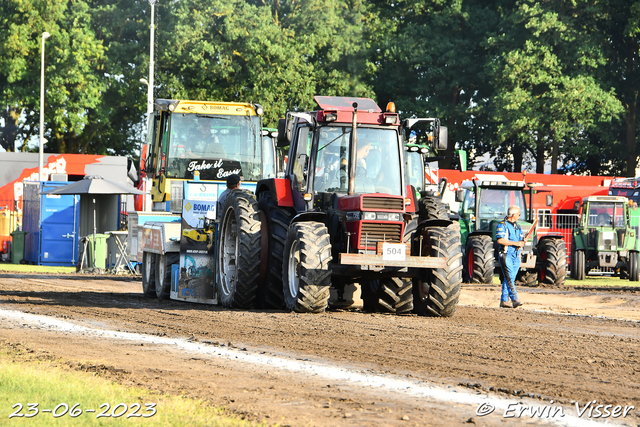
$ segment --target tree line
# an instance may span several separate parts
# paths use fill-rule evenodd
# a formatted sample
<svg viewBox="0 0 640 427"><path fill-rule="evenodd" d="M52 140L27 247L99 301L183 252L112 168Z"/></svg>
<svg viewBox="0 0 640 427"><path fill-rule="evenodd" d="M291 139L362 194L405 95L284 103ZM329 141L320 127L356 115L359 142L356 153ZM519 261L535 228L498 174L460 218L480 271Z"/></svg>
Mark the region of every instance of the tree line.
<svg viewBox="0 0 640 427"><path fill-rule="evenodd" d="M639 154L636 112L640 79L640 0L313 0L159 0L155 6L155 98L257 102L265 107L265 125L273 127L286 111L314 108L313 95L372 97L382 106L392 100L403 117L438 117L449 129L450 147L440 167L456 167L455 149L467 149L471 166L480 155L490 153L497 171L543 170L545 162L551 163L552 173L583 173L634 176ZM134 155L145 127L146 87L139 81L149 73L150 6L146 0L0 0L0 145L7 151L27 151L29 139L39 134L40 49L42 31L52 35L45 43L45 135L47 152Z"/></svg>

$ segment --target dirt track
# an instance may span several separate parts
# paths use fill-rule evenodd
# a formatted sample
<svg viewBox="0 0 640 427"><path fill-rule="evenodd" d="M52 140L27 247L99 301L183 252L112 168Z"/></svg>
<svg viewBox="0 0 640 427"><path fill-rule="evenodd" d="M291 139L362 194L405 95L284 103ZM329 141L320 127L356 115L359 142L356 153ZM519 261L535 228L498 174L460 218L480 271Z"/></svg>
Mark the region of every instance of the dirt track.
<svg viewBox="0 0 640 427"><path fill-rule="evenodd" d="M501 396L516 402L527 396L544 405L553 402L571 409L576 401L582 406L594 399L603 404L636 406L627 417L614 420L628 425L640 425L640 292L598 291L519 290L525 306L516 310L498 309L499 288L465 285L458 313L447 319L362 313L358 308L308 315L270 311L237 311L208 306L142 298L140 282L59 276L0 274L0 308L53 317L89 327L182 338L205 345L245 349L251 353L324 361L376 374L392 374L402 378L427 380L445 387L455 386L475 393ZM140 385L163 392L184 393L207 400L251 419L286 425L447 425L471 421L480 425L500 425L525 419L503 419L497 414L479 418L469 406L429 400L406 399L377 390L357 388L346 382L311 377L304 378L279 371L181 352L176 349L42 330L3 318L0 336L2 345L35 352L40 357L61 358L82 369L96 370L123 383ZM9 408L0 411L0 418Z"/></svg>

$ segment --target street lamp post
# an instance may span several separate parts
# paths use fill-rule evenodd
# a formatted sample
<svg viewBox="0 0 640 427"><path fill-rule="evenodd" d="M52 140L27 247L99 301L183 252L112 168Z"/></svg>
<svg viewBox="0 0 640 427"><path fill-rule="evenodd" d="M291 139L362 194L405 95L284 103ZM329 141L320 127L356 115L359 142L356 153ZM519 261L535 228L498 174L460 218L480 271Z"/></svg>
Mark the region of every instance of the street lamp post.
<svg viewBox="0 0 640 427"><path fill-rule="evenodd" d="M151 14L150 37L150 50L149 73L148 83L147 104L147 120L153 112L153 98L154 76L154 39L155 31L154 18L155 12L154 14L155 5L158 0L148 0L151 7Z"/></svg>
<svg viewBox="0 0 640 427"><path fill-rule="evenodd" d="M44 63L45 41L51 35L47 32L42 32L41 57L41 81L40 104L40 118L39 141L39 181L43 181L43 176L42 172L43 166L43 156L44 134Z"/></svg>

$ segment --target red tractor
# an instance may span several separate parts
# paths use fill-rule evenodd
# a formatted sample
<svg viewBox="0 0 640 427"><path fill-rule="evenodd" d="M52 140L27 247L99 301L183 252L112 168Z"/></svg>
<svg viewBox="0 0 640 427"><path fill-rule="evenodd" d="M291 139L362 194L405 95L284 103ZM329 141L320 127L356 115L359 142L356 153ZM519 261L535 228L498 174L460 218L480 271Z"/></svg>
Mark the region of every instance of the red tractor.
<svg viewBox="0 0 640 427"><path fill-rule="evenodd" d="M456 311L462 278L462 256L459 231L449 219L435 219L427 212L417 213L415 193L405 180L404 133L436 136L431 143L434 150L446 148L446 131L439 132L439 121L432 119L408 119L401 124L392 102L384 113L372 99L316 96L319 110L304 113L290 112L280 121L278 129L278 147L290 146L284 177L258 181L256 192L262 235L259 286L241 290L222 287L221 301L234 306L234 299L248 301L243 292L256 292L258 305L304 312L323 312L329 305L330 289L335 289L339 300L348 284L360 283L365 310L403 314L413 311L421 315L450 316ZM251 221L238 221L237 234L249 229ZM252 208L244 215L256 218L256 208ZM221 245L219 258L224 259L225 245ZM422 125L430 126L428 132L420 129Z"/></svg>

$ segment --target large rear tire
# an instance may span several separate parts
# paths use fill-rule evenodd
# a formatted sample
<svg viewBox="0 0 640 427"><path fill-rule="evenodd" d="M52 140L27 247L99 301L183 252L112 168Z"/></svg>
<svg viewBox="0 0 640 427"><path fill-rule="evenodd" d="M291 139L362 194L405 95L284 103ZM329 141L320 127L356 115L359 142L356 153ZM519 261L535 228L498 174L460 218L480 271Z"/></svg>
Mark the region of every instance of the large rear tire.
<svg viewBox="0 0 640 427"><path fill-rule="evenodd" d="M418 202L418 209L419 217L421 221L427 220L438 219L449 220L448 212L448 208L439 198L432 196L426 196L421 198Z"/></svg>
<svg viewBox="0 0 640 427"><path fill-rule="evenodd" d="M538 277L538 281L540 285L559 287L564 285L566 281L567 269L567 260L566 245L563 239L559 238L545 238L540 241L538 245L538 255L540 256L542 263Z"/></svg>
<svg viewBox="0 0 640 427"><path fill-rule="evenodd" d="M247 191L238 189L230 192L224 202L222 207L220 229L218 244L218 262L219 276L216 286L221 303L224 307L247 309L255 306L259 279L261 226L257 202L254 195Z"/></svg>
<svg viewBox="0 0 640 427"><path fill-rule="evenodd" d="M414 311L419 315L427 316L450 317L455 313L458 303L462 280L463 260L460 241L460 234L455 229L440 227L431 227L426 229L427 238L425 243L428 247L421 253L436 257L442 257L447 259L446 268L432 269L428 272L428 281L414 279L413 290Z"/></svg>
<svg viewBox="0 0 640 427"><path fill-rule="evenodd" d="M629 281L639 281L640 277L639 258L639 253L636 251L629 251Z"/></svg>
<svg viewBox="0 0 640 427"><path fill-rule="evenodd" d="M411 280L403 278L384 278L386 279L372 280L361 282L361 294L363 302L363 310L369 312L384 312L396 314L409 314L413 309L413 305L412 284ZM404 232L403 243L411 244L412 237L417 227L417 221L415 218L406 223Z"/></svg>
<svg viewBox="0 0 640 427"><path fill-rule="evenodd" d="M282 269L285 243L290 222L293 216L292 212L284 208L277 206L269 192L260 193L258 204L259 209L264 213L266 221L266 230L263 228L262 232L267 234L268 250L265 280L261 292L261 301L265 307L270 308L280 309L284 308L284 297L283 290Z"/></svg>
<svg viewBox="0 0 640 427"><path fill-rule="evenodd" d="M142 279L143 293L145 297L156 297L155 284L155 254L150 253L145 251L143 254L143 258L141 267Z"/></svg>
<svg viewBox="0 0 640 427"><path fill-rule="evenodd" d="M464 264L464 275L466 283L476 283L489 284L493 283L493 277L495 273L495 251L491 236L483 235L468 236L466 247L466 256Z"/></svg>
<svg viewBox="0 0 640 427"><path fill-rule="evenodd" d="M326 226L321 222L307 222L295 223L289 228L285 244L284 261L282 274L283 280L283 289L285 306L289 310L304 313L317 313L324 312L327 308L330 294L331 278L330 264L332 259L330 237Z"/></svg>
<svg viewBox="0 0 640 427"><path fill-rule="evenodd" d="M158 299L163 300L170 298L171 284L171 266L174 264L179 262L179 253L169 253L165 255L155 255L155 262L156 271L155 276L155 294Z"/></svg>
<svg viewBox="0 0 640 427"><path fill-rule="evenodd" d="M575 259L571 261L575 263L575 280L584 280L586 275L585 260L585 252L582 250L576 250L574 254L575 254Z"/></svg>

